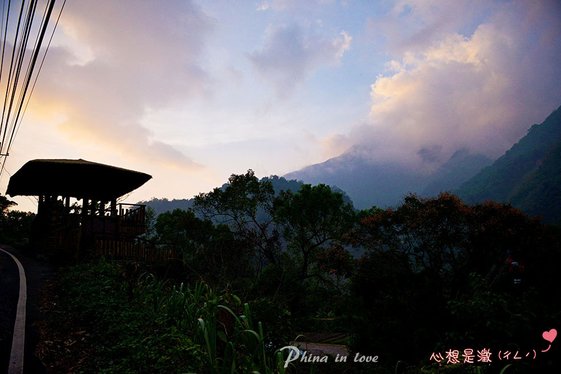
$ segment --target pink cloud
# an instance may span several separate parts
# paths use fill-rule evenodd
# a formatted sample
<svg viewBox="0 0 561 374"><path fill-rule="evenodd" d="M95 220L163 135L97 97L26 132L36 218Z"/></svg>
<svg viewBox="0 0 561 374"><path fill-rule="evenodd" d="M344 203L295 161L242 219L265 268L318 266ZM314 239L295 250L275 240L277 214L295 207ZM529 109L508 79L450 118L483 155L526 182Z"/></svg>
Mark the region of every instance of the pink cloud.
<svg viewBox="0 0 561 374"><path fill-rule="evenodd" d="M369 149L373 160L399 159L405 162L426 162L419 150L430 150L430 160L434 163L443 162L458 148L467 148L494 157L499 156L523 135L533 123L540 122L553 110L561 104L561 72L558 67L561 50L561 15L559 4L552 2L536 2L514 1L496 7L493 13L468 36L450 31L439 23L444 17L453 13L449 4L440 9L437 2L418 3L424 12L436 12L434 16L423 18L434 21L439 32L430 35L421 44L408 48L405 42L399 58L394 59L387 74L376 79L371 88L372 103L369 126L355 129L350 135L356 144ZM459 25L453 18L448 25ZM460 1L458 7L462 9L466 5ZM413 12L418 12L420 8L413 8ZM423 28L431 28L430 22ZM477 14L477 9L470 14Z"/></svg>
<svg viewBox="0 0 561 374"><path fill-rule="evenodd" d="M191 169L199 166L173 146L154 140L151 131L141 123L145 112L148 108L169 106L188 98L206 95L210 88L210 81L198 59L204 51L205 39L212 30L211 20L191 1L180 1L166 2L166 6L155 2L141 1L133 3L120 1L82 1L67 5L59 32L72 41L49 51L49 55L30 109L40 112L56 107L58 117L64 119L57 128L75 141L84 143L93 142L121 155L127 155L169 166ZM77 45L89 52L85 62L76 64L78 51L73 46Z"/></svg>

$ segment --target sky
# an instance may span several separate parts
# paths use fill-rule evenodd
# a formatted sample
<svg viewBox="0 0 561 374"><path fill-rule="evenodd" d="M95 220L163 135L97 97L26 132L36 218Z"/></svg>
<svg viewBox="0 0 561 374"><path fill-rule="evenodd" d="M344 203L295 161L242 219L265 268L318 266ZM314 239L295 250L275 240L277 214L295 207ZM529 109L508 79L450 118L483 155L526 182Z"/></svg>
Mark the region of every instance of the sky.
<svg viewBox="0 0 561 374"><path fill-rule="evenodd" d="M14 143L0 181L0 192L4 192L10 176L29 160L40 158L84 159L146 172L154 178L127 197L128 202L158 198L189 198L223 184L231 174L253 169L258 176L280 175L353 151L373 162L400 162L431 169L446 161L456 150L464 148L496 158L521 138L532 124L541 122L561 104L561 9L559 1L473 0L440 1L276 0L263 1L141 0L68 0L25 116ZM19 210L35 210L34 199L15 197Z"/></svg>

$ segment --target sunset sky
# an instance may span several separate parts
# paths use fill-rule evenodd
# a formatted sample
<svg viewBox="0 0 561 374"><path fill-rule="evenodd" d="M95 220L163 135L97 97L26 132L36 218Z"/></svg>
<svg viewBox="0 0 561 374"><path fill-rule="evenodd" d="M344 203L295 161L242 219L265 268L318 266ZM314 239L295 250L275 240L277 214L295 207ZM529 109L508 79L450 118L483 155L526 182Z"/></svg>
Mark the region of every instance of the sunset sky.
<svg viewBox="0 0 561 374"><path fill-rule="evenodd" d="M286 0L256 1L152 1L68 0L31 102L6 164L11 175L29 160L39 158L80 158L150 173L154 178L128 197L129 202L154 198L188 198L224 183L230 174L254 169L258 176L281 175L338 155L357 145L373 160L421 163L419 149L429 149L433 165L443 162L456 150L463 147L497 158L524 134L531 124L538 123L561 104L561 3L557 0L545 1L431 1ZM17 197L18 210L34 210L31 199ZM2 174L0 192L5 192L9 174Z"/></svg>

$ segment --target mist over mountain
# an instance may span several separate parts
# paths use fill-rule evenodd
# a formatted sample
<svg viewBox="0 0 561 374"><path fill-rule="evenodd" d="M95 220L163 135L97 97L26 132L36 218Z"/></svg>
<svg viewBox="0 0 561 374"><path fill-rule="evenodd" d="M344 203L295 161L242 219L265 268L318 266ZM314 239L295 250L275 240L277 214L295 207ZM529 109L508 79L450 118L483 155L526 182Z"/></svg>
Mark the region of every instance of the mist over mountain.
<svg viewBox="0 0 561 374"><path fill-rule="evenodd" d="M406 193L415 191L427 181L427 177L414 169L408 169L397 163L375 164L356 153L347 153L337 157L333 158L321 163L309 166L302 169L285 175L286 179L296 179L313 184L322 183L338 187L347 192L356 208L367 208L374 205L382 207L387 206L399 201Z"/></svg>
<svg viewBox="0 0 561 374"><path fill-rule="evenodd" d="M481 154L475 154L466 149L459 149L431 174L399 163L373 161L363 154L352 150L342 155L285 175L286 178L302 180L307 183L323 183L337 186L347 192L357 208L367 208L374 205L383 208L397 205L407 193L414 193L425 197L434 196L443 191L451 191L457 194L468 203L479 203L486 200L509 203L531 215L541 216L546 222L555 223L561 222L561 144L561 107L549 115L543 123L533 125L524 136L503 155L495 161ZM426 151L421 155L428 159L430 155Z"/></svg>
<svg viewBox="0 0 561 374"><path fill-rule="evenodd" d="M451 158L434 171L429 173L425 171L396 162L377 162L366 158L359 152L349 152L321 163L309 166L297 171L286 174L285 178L302 180L306 183L323 183L336 186L347 192L353 201L356 208L362 209L374 206L381 207L387 207L397 205L408 193L414 193L424 196L433 196L442 191L449 191L454 189L477 173L482 168L490 164L492 160L480 154L473 154L464 148L454 153Z"/></svg>
<svg viewBox="0 0 561 374"><path fill-rule="evenodd" d="M457 189L456 193L467 202L474 203L489 200L509 203L531 215L541 216L546 222L555 223L561 223L561 157L561 107L549 115L543 123L533 125L525 136L521 139L491 165L485 168Z"/></svg>

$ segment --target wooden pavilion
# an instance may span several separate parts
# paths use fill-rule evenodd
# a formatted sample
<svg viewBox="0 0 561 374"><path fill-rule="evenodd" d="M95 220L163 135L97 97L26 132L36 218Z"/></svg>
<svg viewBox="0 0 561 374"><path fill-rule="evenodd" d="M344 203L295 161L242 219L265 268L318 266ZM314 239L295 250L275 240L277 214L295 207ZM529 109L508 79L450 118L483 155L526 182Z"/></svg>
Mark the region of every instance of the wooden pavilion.
<svg viewBox="0 0 561 374"><path fill-rule="evenodd" d="M23 195L30 196L38 196L39 200L31 241L33 245L58 254L76 257L109 247L122 250L133 245L135 238L146 232L145 213L145 205L118 203L119 198L136 189L152 178L149 174L84 160L50 159L36 159L28 162L10 178L7 193L11 196Z"/></svg>

